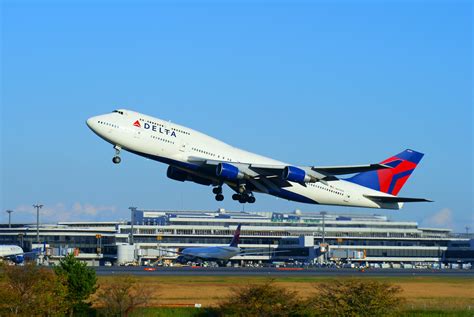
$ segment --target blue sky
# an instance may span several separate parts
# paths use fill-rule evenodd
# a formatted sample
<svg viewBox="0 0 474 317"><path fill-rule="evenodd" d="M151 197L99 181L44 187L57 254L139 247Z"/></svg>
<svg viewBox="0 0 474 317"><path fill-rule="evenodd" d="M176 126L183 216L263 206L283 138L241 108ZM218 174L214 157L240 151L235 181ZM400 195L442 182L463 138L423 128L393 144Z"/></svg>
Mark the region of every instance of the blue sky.
<svg viewBox="0 0 474 317"><path fill-rule="evenodd" d="M95 136L84 123L88 117L120 108L128 108L188 126L248 150L296 164L321 165L352 164L378 162L406 148L412 148L427 154L400 193L404 196L427 197L436 201L429 204L410 204L400 211L382 211L299 204L258 194L256 205L245 205L246 210L288 210L379 213L389 215L391 219L417 221L426 226L450 227L463 232L466 225L474 229L473 203L472 4L467 1L395 1L391 2L361 1L272 2L268 1L192 2L96 1L43 2L39 1L2 1L1 173L0 222L7 222L6 209L14 209L13 221L32 222L36 220L31 203L40 202L45 205L42 216L45 221L126 219L129 205L158 209L242 209L239 204L229 199L221 203L215 201L210 188L166 179L166 166L125 153L119 167L112 164L113 148Z"/></svg>

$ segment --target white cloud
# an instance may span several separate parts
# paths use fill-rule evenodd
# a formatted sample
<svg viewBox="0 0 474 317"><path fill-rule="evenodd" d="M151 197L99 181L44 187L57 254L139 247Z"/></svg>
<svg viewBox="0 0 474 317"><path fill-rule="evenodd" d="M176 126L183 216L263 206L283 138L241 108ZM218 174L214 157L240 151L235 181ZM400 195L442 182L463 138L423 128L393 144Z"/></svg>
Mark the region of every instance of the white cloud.
<svg viewBox="0 0 474 317"><path fill-rule="evenodd" d="M435 213L423 221L423 226L437 227L444 228L453 228L453 213L451 209L448 208L444 208L439 211Z"/></svg>
<svg viewBox="0 0 474 317"><path fill-rule="evenodd" d="M121 216L115 206L109 205L94 205L86 203L81 203L77 202L71 205L67 205L60 202L53 205L46 205L40 209L40 223L52 223L60 221L85 221L116 220ZM15 208L15 222L23 222L32 223L36 221L36 209L31 205L20 205Z"/></svg>

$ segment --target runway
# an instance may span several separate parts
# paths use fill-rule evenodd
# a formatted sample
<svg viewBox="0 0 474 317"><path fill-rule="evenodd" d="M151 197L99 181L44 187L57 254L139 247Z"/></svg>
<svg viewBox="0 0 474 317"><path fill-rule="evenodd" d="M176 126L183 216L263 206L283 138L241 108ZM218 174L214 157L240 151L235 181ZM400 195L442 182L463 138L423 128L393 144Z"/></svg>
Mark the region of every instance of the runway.
<svg viewBox="0 0 474 317"><path fill-rule="evenodd" d="M206 267L159 267L155 268L145 267L95 267L96 275L103 276L121 275L148 276L236 276L269 277L307 277L330 276L348 276L361 277L368 276L375 277L379 276L386 277L434 276L474 278L474 270L444 270L422 269L369 269L365 270L351 269L321 268L277 268L273 267L265 268L238 268L228 267L222 268L218 267L214 268Z"/></svg>

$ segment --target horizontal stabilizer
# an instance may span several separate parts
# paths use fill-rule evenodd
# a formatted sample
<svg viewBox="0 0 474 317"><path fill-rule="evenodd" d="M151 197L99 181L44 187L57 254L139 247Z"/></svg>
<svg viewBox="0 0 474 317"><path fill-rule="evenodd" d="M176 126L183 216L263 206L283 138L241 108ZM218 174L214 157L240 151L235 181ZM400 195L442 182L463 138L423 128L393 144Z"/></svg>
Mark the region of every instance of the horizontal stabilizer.
<svg viewBox="0 0 474 317"><path fill-rule="evenodd" d="M364 195L364 197L365 197L372 200L376 202L387 203L392 203L413 202L434 202L432 201L427 199L421 198L415 198L388 196L380 196L368 195Z"/></svg>
<svg viewBox="0 0 474 317"><path fill-rule="evenodd" d="M321 167L315 166L311 169L322 174L331 175L344 175L358 173L371 171L392 168L392 166L385 164L370 164L366 165L362 165L342 166L335 166Z"/></svg>

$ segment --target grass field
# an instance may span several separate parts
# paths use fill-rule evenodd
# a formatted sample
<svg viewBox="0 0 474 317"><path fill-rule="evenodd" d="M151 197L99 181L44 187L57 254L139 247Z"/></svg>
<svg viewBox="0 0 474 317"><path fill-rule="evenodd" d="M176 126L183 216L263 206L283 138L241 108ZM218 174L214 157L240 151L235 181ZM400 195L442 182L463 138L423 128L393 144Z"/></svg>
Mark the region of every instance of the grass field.
<svg viewBox="0 0 474 317"><path fill-rule="evenodd" d="M433 312L435 317L438 310L443 317L450 312L456 316L463 312L469 316L474 316L474 278L430 277L364 277L364 279L371 279L387 281L401 287L403 291L402 296L406 298L406 309L412 312ZM198 277L166 277L137 277L138 283L142 284L143 289L152 289L152 300L147 304L151 307L176 307L184 312L183 308L178 308L189 305L200 304L204 307L213 307L230 294L232 287L263 282L268 279L264 277ZM298 292L302 297L306 297L314 293L314 285L321 282L325 282L336 279L344 279L349 277L281 277L273 279L276 284ZM99 277L99 283L107 284L113 277ZM406 316L419 316L415 314ZM186 314L182 316L192 316Z"/></svg>

